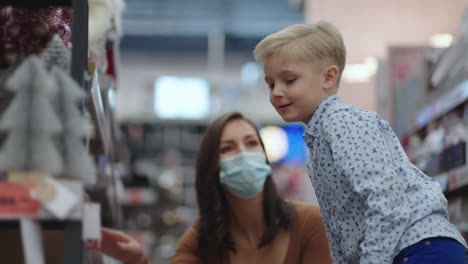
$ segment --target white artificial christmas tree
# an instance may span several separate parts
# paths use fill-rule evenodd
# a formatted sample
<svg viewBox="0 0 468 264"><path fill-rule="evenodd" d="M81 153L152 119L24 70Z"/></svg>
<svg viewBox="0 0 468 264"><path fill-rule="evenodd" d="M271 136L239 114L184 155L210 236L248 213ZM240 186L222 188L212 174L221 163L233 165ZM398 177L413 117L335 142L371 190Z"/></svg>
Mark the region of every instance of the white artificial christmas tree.
<svg viewBox="0 0 468 264"><path fill-rule="evenodd" d="M67 72L71 72L71 53L70 49L66 46L64 42L56 33L50 41L45 49L40 56L43 60L48 70L50 70L53 66L58 67Z"/></svg>
<svg viewBox="0 0 468 264"><path fill-rule="evenodd" d="M62 160L53 141L53 136L62 132L62 126L49 100L57 90L56 84L47 72L43 63L38 57L32 56L24 61L7 81L5 88L15 93L14 97L6 110L0 120L0 130L6 131L8 135L4 143L0 152L0 170L13 171L39 171L54 174L61 173L63 168Z"/></svg>
<svg viewBox="0 0 468 264"><path fill-rule="evenodd" d="M83 140L91 131L91 126L88 121L81 113L78 107L79 102L85 97L85 93L75 81L64 71L55 67L52 70L52 76L55 81L58 88L56 99L54 103L58 114L63 126L63 132L59 138L64 165L63 174L68 177L79 180L87 184L96 184L96 173L93 161L85 147Z"/></svg>

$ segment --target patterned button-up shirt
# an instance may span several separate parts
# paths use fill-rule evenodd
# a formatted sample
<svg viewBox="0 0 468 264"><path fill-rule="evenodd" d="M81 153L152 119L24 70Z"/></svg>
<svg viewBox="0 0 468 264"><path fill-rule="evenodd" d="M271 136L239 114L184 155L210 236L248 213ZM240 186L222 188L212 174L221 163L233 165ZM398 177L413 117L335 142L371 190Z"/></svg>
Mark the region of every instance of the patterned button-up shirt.
<svg viewBox="0 0 468 264"><path fill-rule="evenodd" d="M310 156L307 169L317 195L328 236L334 264L390 264L401 250L425 238L440 236L454 238L466 247L466 243L457 228L448 222L447 202L438 183L423 173L410 162L390 126L375 113L366 111L342 102L335 94L325 99L316 110L304 134L304 138L310 151Z"/></svg>

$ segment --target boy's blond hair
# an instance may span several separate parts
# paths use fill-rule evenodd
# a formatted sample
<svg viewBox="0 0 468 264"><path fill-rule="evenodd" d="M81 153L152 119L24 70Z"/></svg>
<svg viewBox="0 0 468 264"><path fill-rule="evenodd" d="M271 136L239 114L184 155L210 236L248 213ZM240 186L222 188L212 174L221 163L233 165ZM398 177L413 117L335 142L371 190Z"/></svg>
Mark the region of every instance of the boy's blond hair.
<svg viewBox="0 0 468 264"><path fill-rule="evenodd" d="M258 43L253 53L256 61L262 63L272 54L284 56L295 61L306 62L319 63L320 67L332 65L336 65L339 69L339 74L337 82L337 87L339 86L339 82L346 63L346 51L341 34L336 27L326 21L321 21L315 24L298 24L289 26L264 38L261 42Z"/></svg>

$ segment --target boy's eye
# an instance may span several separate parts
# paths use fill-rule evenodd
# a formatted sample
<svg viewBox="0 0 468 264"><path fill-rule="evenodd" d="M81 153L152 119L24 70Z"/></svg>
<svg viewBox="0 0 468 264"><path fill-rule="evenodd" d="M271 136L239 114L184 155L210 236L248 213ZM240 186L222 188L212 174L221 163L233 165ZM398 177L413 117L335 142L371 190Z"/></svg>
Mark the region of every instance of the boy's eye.
<svg viewBox="0 0 468 264"><path fill-rule="evenodd" d="M295 77L294 79L290 79L286 80L286 82L288 85L292 84L296 81Z"/></svg>
<svg viewBox="0 0 468 264"><path fill-rule="evenodd" d="M274 88L274 84L268 84L268 89L271 90Z"/></svg>

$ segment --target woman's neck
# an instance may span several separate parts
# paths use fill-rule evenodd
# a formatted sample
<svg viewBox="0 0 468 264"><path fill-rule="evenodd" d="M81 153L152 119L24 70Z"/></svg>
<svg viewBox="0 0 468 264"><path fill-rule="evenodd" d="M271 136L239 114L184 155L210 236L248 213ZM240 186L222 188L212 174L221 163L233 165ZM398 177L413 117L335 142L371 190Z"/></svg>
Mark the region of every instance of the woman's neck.
<svg viewBox="0 0 468 264"><path fill-rule="evenodd" d="M247 199L243 199L235 196L227 191L226 194L231 209L231 213L233 217L231 220L231 231L234 237L242 237L255 245L259 243L265 229L265 225L263 205L263 191L254 197Z"/></svg>

